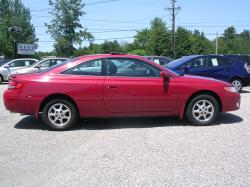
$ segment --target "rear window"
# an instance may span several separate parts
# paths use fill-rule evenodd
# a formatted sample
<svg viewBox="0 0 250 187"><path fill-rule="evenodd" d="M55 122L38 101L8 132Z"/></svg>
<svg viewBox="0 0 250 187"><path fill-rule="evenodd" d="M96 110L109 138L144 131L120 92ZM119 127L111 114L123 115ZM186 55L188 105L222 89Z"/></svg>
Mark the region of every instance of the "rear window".
<svg viewBox="0 0 250 187"><path fill-rule="evenodd" d="M248 55L225 55L225 56L237 61L238 60L245 62L247 62L248 66L250 66L250 56Z"/></svg>

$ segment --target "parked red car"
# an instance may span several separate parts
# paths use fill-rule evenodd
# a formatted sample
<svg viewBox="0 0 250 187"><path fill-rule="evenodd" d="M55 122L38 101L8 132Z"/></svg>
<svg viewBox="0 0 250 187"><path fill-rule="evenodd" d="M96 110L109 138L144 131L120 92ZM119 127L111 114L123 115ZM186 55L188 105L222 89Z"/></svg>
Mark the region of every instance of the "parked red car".
<svg viewBox="0 0 250 187"><path fill-rule="evenodd" d="M186 118L194 124L203 125L210 124L217 116L219 112L233 111L239 109L240 105L240 96L230 84L224 82L209 78L181 75L175 73L149 60L139 56L116 54L106 54L102 55L83 56L63 63L46 70L34 74L18 75L13 77L8 88L4 94L4 102L6 109L12 112L38 116L49 126L56 130L64 130L69 128L77 122L78 117L88 118L89 117L115 117L150 116L167 116L171 115Z"/></svg>

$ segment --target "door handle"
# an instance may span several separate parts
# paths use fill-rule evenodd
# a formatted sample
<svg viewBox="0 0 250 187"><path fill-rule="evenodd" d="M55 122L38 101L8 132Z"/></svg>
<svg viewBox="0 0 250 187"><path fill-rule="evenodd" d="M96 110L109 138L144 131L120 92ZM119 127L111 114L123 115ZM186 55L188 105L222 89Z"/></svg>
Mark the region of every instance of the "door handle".
<svg viewBox="0 0 250 187"><path fill-rule="evenodd" d="M116 89L118 87L116 86L108 86L108 89Z"/></svg>

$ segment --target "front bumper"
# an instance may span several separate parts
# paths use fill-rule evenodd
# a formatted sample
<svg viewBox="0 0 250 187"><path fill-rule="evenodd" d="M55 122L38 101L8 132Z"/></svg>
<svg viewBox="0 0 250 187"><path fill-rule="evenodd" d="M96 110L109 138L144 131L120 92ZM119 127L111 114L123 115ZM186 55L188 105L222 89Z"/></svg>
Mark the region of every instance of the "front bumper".
<svg viewBox="0 0 250 187"><path fill-rule="evenodd" d="M238 110L240 109L241 101L241 97L239 93L237 93L225 92L224 99L223 97L222 104L222 112L226 112Z"/></svg>

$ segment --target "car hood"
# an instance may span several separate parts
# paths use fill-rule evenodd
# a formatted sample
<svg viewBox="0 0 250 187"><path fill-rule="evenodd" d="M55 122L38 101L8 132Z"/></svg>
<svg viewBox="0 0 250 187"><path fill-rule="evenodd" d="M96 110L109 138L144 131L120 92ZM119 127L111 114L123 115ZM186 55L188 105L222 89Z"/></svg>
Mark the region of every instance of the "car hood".
<svg viewBox="0 0 250 187"><path fill-rule="evenodd" d="M184 75L182 76L177 77L179 78L178 80L183 82L194 83L201 84L212 85L217 85L228 86L232 85L228 83L223 81L212 78L205 77L199 76Z"/></svg>

